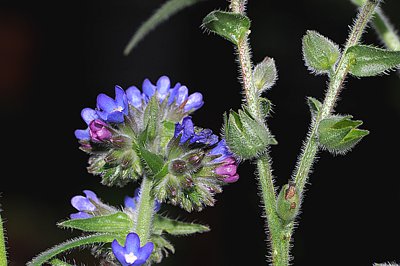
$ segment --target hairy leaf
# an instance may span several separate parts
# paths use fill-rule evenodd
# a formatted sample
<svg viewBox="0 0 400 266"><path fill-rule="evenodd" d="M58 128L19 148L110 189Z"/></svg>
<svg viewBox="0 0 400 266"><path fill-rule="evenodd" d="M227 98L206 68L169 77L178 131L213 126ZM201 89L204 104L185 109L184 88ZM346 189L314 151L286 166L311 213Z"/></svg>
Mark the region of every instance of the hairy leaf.
<svg viewBox="0 0 400 266"><path fill-rule="evenodd" d="M400 51L391 51L379 48L377 48L365 45L358 45L350 47L347 51L345 55L349 57L349 72L353 75L359 77L375 76L400 66Z"/></svg>
<svg viewBox="0 0 400 266"><path fill-rule="evenodd" d="M31 261L27 263L27 266L40 266L54 257L59 254L72 249L89 245L103 243L109 243L116 239L122 243L124 243L125 236L121 236L113 234L104 233L102 234L95 234L78 238L72 239L55 246L52 248L40 254Z"/></svg>
<svg viewBox="0 0 400 266"><path fill-rule="evenodd" d="M338 46L330 40L317 32L313 31L307 31L306 35L303 38L302 43L303 55L305 63L310 70L318 74L323 73L328 73L330 69L332 69L340 56L340 51Z"/></svg>
<svg viewBox="0 0 400 266"><path fill-rule="evenodd" d="M244 15L239 14L231 12L229 12L214 10L206 16L203 20L202 27L232 42L233 44L238 45L239 41L248 33L250 26L250 19Z"/></svg>
<svg viewBox="0 0 400 266"><path fill-rule="evenodd" d="M187 235L195 233L200 233L207 232L211 229L209 227L204 225L192 223L188 223L168 218L160 215L156 215L154 218L154 233L158 234L162 234L162 232L165 232L172 235Z"/></svg>
<svg viewBox="0 0 400 266"><path fill-rule="evenodd" d="M58 226L68 228L81 230L86 232L117 233L129 233L133 226L133 222L128 215L122 212L118 212L110 215L100 216L96 216L91 218L83 219L73 219L62 222L58 224Z"/></svg>
<svg viewBox="0 0 400 266"><path fill-rule="evenodd" d="M259 91L260 93L270 88L274 85L277 78L277 71L274 59L272 58L266 57L263 61L256 65L253 71L253 80L256 87Z"/></svg>

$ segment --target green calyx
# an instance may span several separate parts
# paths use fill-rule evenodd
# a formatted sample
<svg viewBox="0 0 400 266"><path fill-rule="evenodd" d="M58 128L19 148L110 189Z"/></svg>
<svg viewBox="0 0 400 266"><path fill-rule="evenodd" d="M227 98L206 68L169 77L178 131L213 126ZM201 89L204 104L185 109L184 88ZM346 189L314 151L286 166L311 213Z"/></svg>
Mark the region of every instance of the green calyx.
<svg viewBox="0 0 400 266"><path fill-rule="evenodd" d="M265 125L265 124L253 118L249 112L248 112L245 107L237 112L231 110L228 116L225 113L225 122L224 133L227 145L234 154L242 159L251 159L256 158L266 150L269 145L278 144Z"/></svg>
<svg viewBox="0 0 400 266"><path fill-rule="evenodd" d="M303 55L305 63L310 70L318 74L327 73L332 69L338 60L340 56L340 51L338 46L330 40L317 32L313 31L307 31L306 35L303 38Z"/></svg>
<svg viewBox="0 0 400 266"><path fill-rule="evenodd" d="M318 139L320 146L325 149L334 154L344 154L352 148L364 137L370 133L366 130L358 129L358 128L363 122L359 120L351 120L352 116L332 116L328 118L321 121L318 127Z"/></svg>
<svg viewBox="0 0 400 266"><path fill-rule="evenodd" d="M229 12L214 10L206 16L203 20L202 26L209 31L218 35L228 40L237 46L241 40L246 36L249 31L250 27L250 20L247 16L240 14Z"/></svg>
<svg viewBox="0 0 400 266"><path fill-rule="evenodd" d="M290 183L283 186L278 196L277 201L277 213L280 218L286 223L293 221L298 213L300 206L300 195L298 189L294 186L296 185Z"/></svg>

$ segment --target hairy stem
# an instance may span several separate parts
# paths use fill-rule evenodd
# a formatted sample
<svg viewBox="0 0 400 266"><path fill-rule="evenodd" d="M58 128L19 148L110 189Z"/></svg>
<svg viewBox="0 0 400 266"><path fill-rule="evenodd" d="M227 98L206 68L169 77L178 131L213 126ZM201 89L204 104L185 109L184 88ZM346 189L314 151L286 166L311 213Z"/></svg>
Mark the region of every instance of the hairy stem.
<svg viewBox="0 0 400 266"><path fill-rule="evenodd" d="M318 149L318 143L316 139L316 134L318 126L321 121L329 116L332 112L343 84L348 72L348 60L345 55L348 48L357 44L361 37L369 20L370 20L376 8L380 1L369 0L363 5L353 26L343 52L343 55L331 77L323 105L321 111L314 122L312 124L302 152L299 158L299 162L293 176L293 180L299 190L300 194L302 194L312 166L315 160Z"/></svg>
<svg viewBox="0 0 400 266"><path fill-rule="evenodd" d="M289 264L289 247L290 235L288 240L281 220L276 213L276 196L272 172L271 161L267 151L264 153L256 162L264 211L266 218L266 222L269 234L269 238L271 246L271 252L273 265L278 266L285 266ZM237 48L238 60L240 65L240 69L243 82L244 94L249 109L253 116L260 121L264 121L261 110L259 100L259 95L254 84L252 72L253 71L251 57L250 47L248 41L248 33L244 38L239 41ZM244 15L246 0L232 0L230 6L232 11Z"/></svg>
<svg viewBox="0 0 400 266"><path fill-rule="evenodd" d="M375 29L385 46L389 49L395 51L399 51L400 49L400 39L395 30L384 13L381 9L377 8L376 11L375 15L372 20L372 23ZM365 0L361 1L357 1L353 0L352 2L357 5L360 6L367 1Z"/></svg>
<svg viewBox="0 0 400 266"><path fill-rule="evenodd" d="M146 244L150 236L151 229L153 216L154 212L154 202L155 202L154 198L151 194L152 180L147 177L144 177L141 185L139 201L137 209L138 214L137 215L137 219L135 228L135 232L139 237L141 241L142 245Z"/></svg>
<svg viewBox="0 0 400 266"><path fill-rule="evenodd" d="M5 244L5 240L4 233L3 224L1 216L0 217L0 266L6 266L7 264L7 260Z"/></svg>

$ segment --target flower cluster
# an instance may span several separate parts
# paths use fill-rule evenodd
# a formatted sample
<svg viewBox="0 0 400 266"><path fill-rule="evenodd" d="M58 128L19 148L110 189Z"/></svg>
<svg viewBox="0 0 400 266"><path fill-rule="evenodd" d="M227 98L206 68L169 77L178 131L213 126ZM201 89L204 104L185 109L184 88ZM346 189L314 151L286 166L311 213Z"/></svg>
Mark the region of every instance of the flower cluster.
<svg viewBox="0 0 400 266"><path fill-rule="evenodd" d="M227 147L224 140L220 140L211 130L194 126L190 114L204 105L202 94L197 92L189 95L187 87L178 83L172 87L168 77L162 75L154 86L147 78L143 83L141 91L134 86L130 87L125 91L119 86L115 86L115 99L101 93L97 98L96 109L87 108L83 109L81 115L88 127L74 132L80 142L81 149L91 155L88 169L90 173L102 176L102 183L108 185L124 185L129 182L145 176L151 176L154 180L154 188L153 193L160 202L168 202L190 211L194 209L201 210L204 205L214 205L214 194L222 191L221 186L238 180L237 167L237 161Z"/></svg>

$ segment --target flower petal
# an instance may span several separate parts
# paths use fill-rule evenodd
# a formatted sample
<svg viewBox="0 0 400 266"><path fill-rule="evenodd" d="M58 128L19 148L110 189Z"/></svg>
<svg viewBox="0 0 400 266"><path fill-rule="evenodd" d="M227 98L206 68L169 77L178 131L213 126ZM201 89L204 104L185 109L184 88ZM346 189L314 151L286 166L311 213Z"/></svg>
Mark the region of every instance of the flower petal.
<svg viewBox="0 0 400 266"><path fill-rule="evenodd" d="M169 92L168 105L170 105L174 102L176 97L178 93L178 91L181 86L181 85L182 84L178 83L173 87L175 88L170 89Z"/></svg>
<svg viewBox="0 0 400 266"><path fill-rule="evenodd" d="M125 247L127 253L131 253L132 251L137 257L137 255L139 252L140 245L140 241L139 236L135 233L129 233L126 238Z"/></svg>
<svg viewBox="0 0 400 266"><path fill-rule="evenodd" d="M97 196L93 191L89 190L83 190L83 191L87 198L92 200L97 203L100 203L100 201Z"/></svg>
<svg viewBox="0 0 400 266"><path fill-rule="evenodd" d="M177 97L176 95L176 100L175 102L177 106L179 106L184 103L187 99L188 95L188 88L185 86L181 86L178 90Z"/></svg>
<svg viewBox="0 0 400 266"><path fill-rule="evenodd" d="M136 203L135 198L127 196L126 196L124 200L124 204L125 208L130 208L134 210L136 209Z"/></svg>
<svg viewBox="0 0 400 266"><path fill-rule="evenodd" d="M140 260L147 261L147 260L150 256L154 248L154 244L152 242L148 242L147 244L142 247L141 247L137 256L139 261Z"/></svg>
<svg viewBox="0 0 400 266"><path fill-rule="evenodd" d="M76 138L80 140L90 140L90 137L89 128L85 129L86 130L81 129L75 130L75 132L74 133Z"/></svg>
<svg viewBox="0 0 400 266"><path fill-rule="evenodd" d="M97 115L96 111L91 108L84 108L81 112L81 116L88 126L90 123L90 122L96 119L98 119L98 115Z"/></svg>
<svg viewBox="0 0 400 266"><path fill-rule="evenodd" d="M194 111L202 107L204 103L202 94L198 92L191 94L188 98L188 100L186 104L185 105L184 110L185 112Z"/></svg>
<svg viewBox="0 0 400 266"><path fill-rule="evenodd" d="M140 108L142 104L142 98L140 90L136 87L134 86L130 86L126 91L127 98L129 103L136 108Z"/></svg>
<svg viewBox="0 0 400 266"><path fill-rule="evenodd" d="M233 183L237 181L238 181L239 177L239 176L237 173L236 175L229 177L223 179L224 182L229 183Z"/></svg>
<svg viewBox="0 0 400 266"><path fill-rule="evenodd" d="M120 245L117 241L118 240L114 240L111 245L112 249L113 252L118 261L120 262L122 266L128 266L130 265L126 262L125 257L126 252L125 248Z"/></svg>
<svg viewBox="0 0 400 266"><path fill-rule="evenodd" d="M144 94L147 99L151 98L154 94L156 90L156 86L155 86L151 83L149 79L145 79L142 86L142 90Z"/></svg>
<svg viewBox="0 0 400 266"><path fill-rule="evenodd" d="M159 96L159 97L161 101L165 99L165 98L168 94L170 87L170 80L167 76L163 76L159 78L157 82L157 89Z"/></svg>
<svg viewBox="0 0 400 266"><path fill-rule="evenodd" d="M116 123L123 123L124 121L124 114L122 112L118 111L113 111L115 112L112 112L107 115L107 119L106 120L107 122Z"/></svg>
<svg viewBox="0 0 400 266"><path fill-rule="evenodd" d="M93 216L85 212L80 212L76 213L70 214L70 218L73 219L83 219L92 218Z"/></svg>
<svg viewBox="0 0 400 266"><path fill-rule="evenodd" d="M99 94L97 98L97 108L109 113L110 112L111 112L118 107L116 103L113 99L108 96L104 94Z"/></svg>
<svg viewBox="0 0 400 266"><path fill-rule="evenodd" d="M85 197L78 195L80 196L74 196L71 200L71 205L79 211L92 211L96 210L96 208L90 201L90 200Z"/></svg>

